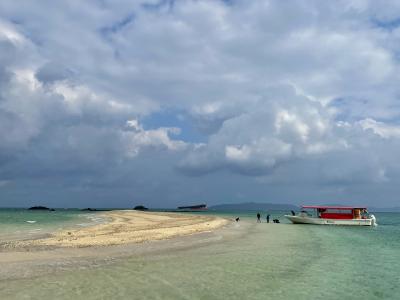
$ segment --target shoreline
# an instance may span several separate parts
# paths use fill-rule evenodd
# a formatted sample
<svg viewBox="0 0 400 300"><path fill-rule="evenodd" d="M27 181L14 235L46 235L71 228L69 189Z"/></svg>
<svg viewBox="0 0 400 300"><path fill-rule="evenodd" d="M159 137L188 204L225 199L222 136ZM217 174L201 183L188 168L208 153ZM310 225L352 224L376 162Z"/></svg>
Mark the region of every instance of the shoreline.
<svg viewBox="0 0 400 300"><path fill-rule="evenodd" d="M177 249L189 248L195 245L204 245L210 242L217 242L220 238L220 232L234 223L227 219L211 215L203 216L176 213L125 211L112 211L100 214L108 221L83 228L75 228L52 233L48 236L35 239L19 240L3 243L0 247L0 280L31 278L37 276L65 270L71 270L83 268L89 268L101 266L135 256L141 257L153 253L163 253Z"/></svg>
<svg viewBox="0 0 400 300"><path fill-rule="evenodd" d="M108 220L99 224L81 228L73 228L59 231L49 234L48 236L35 239L19 240L7 242L0 246L5 250L12 250L16 251L26 249L29 251L34 249L67 248L82 248L96 246L106 246L119 245L133 243L140 243L167 239L199 233L212 231L228 224L230 221L224 218L208 215L193 215L177 213L163 212L121 211L116 211L102 212L98 216Z"/></svg>

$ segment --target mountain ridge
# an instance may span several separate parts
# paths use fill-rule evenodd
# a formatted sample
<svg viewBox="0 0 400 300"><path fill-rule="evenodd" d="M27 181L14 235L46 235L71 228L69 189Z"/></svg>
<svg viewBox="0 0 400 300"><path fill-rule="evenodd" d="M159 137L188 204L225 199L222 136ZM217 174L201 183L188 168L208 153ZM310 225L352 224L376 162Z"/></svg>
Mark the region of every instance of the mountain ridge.
<svg viewBox="0 0 400 300"><path fill-rule="evenodd" d="M301 209L298 206L290 204L267 203L262 202L243 202L245 203L225 204L214 205L210 207L209 206L209 210L234 210L232 211L239 210L261 210L280 211L284 211L297 210Z"/></svg>

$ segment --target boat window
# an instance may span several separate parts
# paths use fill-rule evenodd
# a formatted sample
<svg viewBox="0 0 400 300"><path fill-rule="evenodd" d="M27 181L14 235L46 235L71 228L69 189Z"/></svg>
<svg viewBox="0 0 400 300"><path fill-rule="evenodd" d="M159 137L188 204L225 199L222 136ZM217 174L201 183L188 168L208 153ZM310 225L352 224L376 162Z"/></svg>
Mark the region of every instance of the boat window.
<svg viewBox="0 0 400 300"><path fill-rule="evenodd" d="M300 213L301 216L305 216L312 217L313 215L311 212L304 210L303 209Z"/></svg>

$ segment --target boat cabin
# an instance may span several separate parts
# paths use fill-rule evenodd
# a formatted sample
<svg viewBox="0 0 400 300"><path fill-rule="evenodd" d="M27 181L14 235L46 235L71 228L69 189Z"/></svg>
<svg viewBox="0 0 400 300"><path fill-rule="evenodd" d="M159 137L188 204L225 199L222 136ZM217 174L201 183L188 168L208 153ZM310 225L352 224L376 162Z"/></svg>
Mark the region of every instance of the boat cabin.
<svg viewBox="0 0 400 300"><path fill-rule="evenodd" d="M302 206L303 210L309 209L313 209L315 213L315 217L326 219L366 219L367 211L366 207L357 207L323 206Z"/></svg>

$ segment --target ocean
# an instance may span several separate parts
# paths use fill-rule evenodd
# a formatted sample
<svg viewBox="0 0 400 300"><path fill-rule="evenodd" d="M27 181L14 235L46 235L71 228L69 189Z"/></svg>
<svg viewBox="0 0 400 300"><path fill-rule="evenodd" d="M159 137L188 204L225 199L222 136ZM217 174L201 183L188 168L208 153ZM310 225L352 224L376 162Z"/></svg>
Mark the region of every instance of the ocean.
<svg viewBox="0 0 400 300"><path fill-rule="evenodd" d="M23 239L41 237L57 230L73 227L88 226L104 220L94 214L81 211L77 209L58 209L54 211L31 210L15 208L4 208L0 210L0 241L18 240Z"/></svg>
<svg viewBox="0 0 400 300"><path fill-rule="evenodd" d="M110 263L99 263L95 267L84 264L80 267L66 268L25 278L0 280L0 299L268 299L400 299L400 213L376 213L378 227L348 227L301 225L291 225L282 218L283 213L273 213L271 218L278 218L284 223L276 224L266 224L264 217L262 223L256 223L255 212L209 212L232 218L240 216L241 220L215 232L142 245L139 247L149 247L150 251L125 256ZM57 226L55 221L51 226L55 227L78 223L80 212L70 212ZM17 217L26 221L40 215L31 214Z"/></svg>

